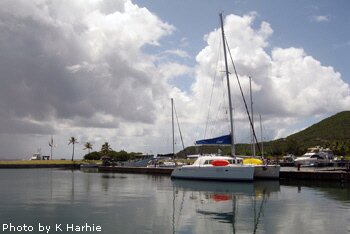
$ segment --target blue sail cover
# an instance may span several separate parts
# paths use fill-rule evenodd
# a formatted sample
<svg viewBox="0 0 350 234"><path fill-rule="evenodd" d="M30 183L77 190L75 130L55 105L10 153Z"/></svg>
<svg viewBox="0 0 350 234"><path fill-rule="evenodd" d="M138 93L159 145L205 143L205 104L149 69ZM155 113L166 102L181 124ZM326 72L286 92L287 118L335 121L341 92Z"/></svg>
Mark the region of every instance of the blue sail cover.
<svg viewBox="0 0 350 234"><path fill-rule="evenodd" d="M229 134L230 135L226 135L214 138L209 139L205 139L196 141L196 144L207 145L218 144L220 145L231 144L231 135Z"/></svg>

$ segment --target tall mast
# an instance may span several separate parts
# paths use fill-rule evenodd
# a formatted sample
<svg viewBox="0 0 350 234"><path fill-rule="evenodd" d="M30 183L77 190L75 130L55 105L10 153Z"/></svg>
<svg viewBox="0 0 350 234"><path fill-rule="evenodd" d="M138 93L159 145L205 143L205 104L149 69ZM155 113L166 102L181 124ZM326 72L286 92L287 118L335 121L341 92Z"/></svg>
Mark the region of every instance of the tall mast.
<svg viewBox="0 0 350 234"><path fill-rule="evenodd" d="M261 138L261 149L262 159L264 159L264 155L263 144L263 137L262 126L261 115L259 115L260 120L260 124Z"/></svg>
<svg viewBox="0 0 350 234"><path fill-rule="evenodd" d="M174 109L173 98L171 98L171 102L172 114L172 141L173 155L174 160L175 158L175 145L174 130Z"/></svg>
<svg viewBox="0 0 350 234"><path fill-rule="evenodd" d="M229 75L226 50L225 36L223 22L222 13L220 13L220 17L222 36L223 45L225 64L225 70L227 81L228 92L229 104L230 122L231 134L230 132L231 138L231 156L235 156L234 136L233 133L234 128L233 127L233 121L232 104L230 86Z"/></svg>
<svg viewBox="0 0 350 234"><path fill-rule="evenodd" d="M181 130L178 118L176 109L175 104L174 102L173 105L174 113L175 115L177 124L179 132L180 138L182 143L183 151L185 155L186 156L187 156L186 153L185 147L183 139ZM175 125L175 122L174 123Z"/></svg>
<svg viewBox="0 0 350 234"><path fill-rule="evenodd" d="M251 156L255 157L256 153L255 151L255 147L254 130L254 118L253 103L252 90L251 81L252 79L249 75L250 87L250 93L251 109L251 141L252 153L253 155Z"/></svg>

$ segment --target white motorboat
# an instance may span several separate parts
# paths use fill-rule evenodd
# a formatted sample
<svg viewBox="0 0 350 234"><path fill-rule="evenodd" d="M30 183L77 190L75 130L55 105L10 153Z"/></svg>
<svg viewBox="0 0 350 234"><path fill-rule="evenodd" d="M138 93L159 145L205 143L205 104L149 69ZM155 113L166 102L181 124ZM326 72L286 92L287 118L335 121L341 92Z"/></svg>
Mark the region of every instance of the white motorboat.
<svg viewBox="0 0 350 234"><path fill-rule="evenodd" d="M319 166L323 165L328 164L329 160L327 159L325 155L316 153L306 153L302 156L297 158L294 162L296 166L302 165L303 166Z"/></svg>
<svg viewBox="0 0 350 234"><path fill-rule="evenodd" d="M41 160L42 158L42 157L41 153L34 153L32 157L31 156L30 160Z"/></svg>
<svg viewBox="0 0 350 234"><path fill-rule="evenodd" d="M41 149L40 148L36 150L38 151L32 155L29 160L42 160L43 158L42 154L41 153Z"/></svg>
<svg viewBox="0 0 350 234"><path fill-rule="evenodd" d="M307 153L306 153L302 156L295 159L294 162L296 166L326 166L333 161L334 157L334 155L332 151L327 148L328 149L324 149L321 147L316 147L314 148L309 148Z"/></svg>
<svg viewBox="0 0 350 234"><path fill-rule="evenodd" d="M242 159L239 159L227 156L202 156L197 159L192 165L187 165L180 167L174 169L171 175L172 178L189 179L217 180L242 181L252 181L254 178L254 166L248 165L244 165L238 162Z"/></svg>

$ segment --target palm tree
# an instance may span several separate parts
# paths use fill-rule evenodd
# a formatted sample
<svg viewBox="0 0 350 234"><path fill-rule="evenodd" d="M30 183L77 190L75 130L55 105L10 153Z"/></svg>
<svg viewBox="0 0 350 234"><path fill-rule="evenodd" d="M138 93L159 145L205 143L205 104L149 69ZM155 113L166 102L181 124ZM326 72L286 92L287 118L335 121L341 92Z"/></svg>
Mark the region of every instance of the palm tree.
<svg viewBox="0 0 350 234"><path fill-rule="evenodd" d="M70 144L72 144L73 146L72 159L71 158L72 162L74 158L74 146L76 143L79 143L75 137L71 137L69 140L68 146Z"/></svg>
<svg viewBox="0 0 350 234"><path fill-rule="evenodd" d="M106 142L102 145L101 150L102 155L107 156L108 156L109 152L113 150L112 149L109 144L110 143Z"/></svg>
<svg viewBox="0 0 350 234"><path fill-rule="evenodd" d="M90 154L90 150L94 149L93 148L93 146L92 148L93 144L89 142L86 142L84 145L85 149L84 147L84 150L88 149L88 153Z"/></svg>

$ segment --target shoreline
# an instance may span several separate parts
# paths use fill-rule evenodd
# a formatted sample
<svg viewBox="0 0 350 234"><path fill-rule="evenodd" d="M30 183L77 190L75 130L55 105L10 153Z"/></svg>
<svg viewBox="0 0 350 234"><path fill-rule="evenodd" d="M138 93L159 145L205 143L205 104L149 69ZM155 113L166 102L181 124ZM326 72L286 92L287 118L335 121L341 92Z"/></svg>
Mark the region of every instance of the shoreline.
<svg viewBox="0 0 350 234"><path fill-rule="evenodd" d="M350 182L350 172L346 171L324 171L302 170L299 171L295 170L287 170L283 171L280 171L280 178L275 180L306 180L329 181L333 181ZM174 168L158 168L136 167L126 167L114 166L116 167L108 166L101 166L98 168L98 172L111 173L121 173L142 174L146 174L165 175L170 176Z"/></svg>
<svg viewBox="0 0 350 234"><path fill-rule="evenodd" d="M293 167L289 169L280 171L280 181L293 180L305 180L328 181L333 181L350 182L350 172L343 170L318 170L302 169L299 171ZM79 169L82 162L78 161L69 161L61 160L49 162L51 161L40 161L40 163L36 163L31 161L24 161L20 163L12 163L0 161L0 169L29 169L52 168ZM98 166L98 172L107 173L120 173L143 174L148 174L170 176L174 168L163 168L159 167L155 168L149 167L140 167L110 166Z"/></svg>

